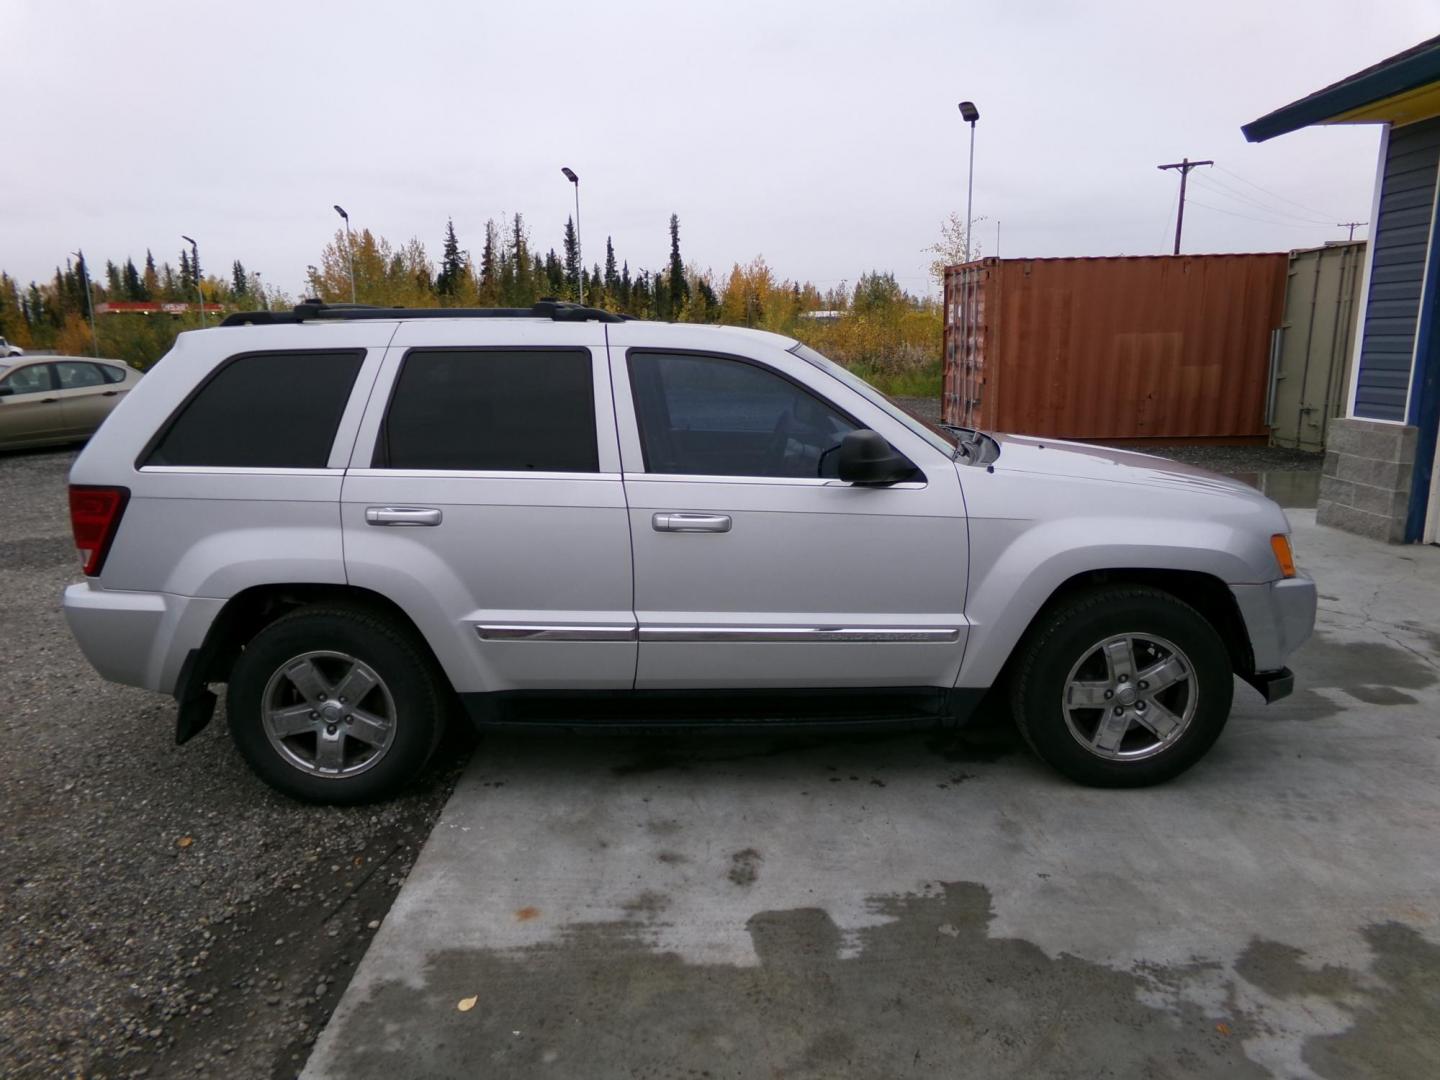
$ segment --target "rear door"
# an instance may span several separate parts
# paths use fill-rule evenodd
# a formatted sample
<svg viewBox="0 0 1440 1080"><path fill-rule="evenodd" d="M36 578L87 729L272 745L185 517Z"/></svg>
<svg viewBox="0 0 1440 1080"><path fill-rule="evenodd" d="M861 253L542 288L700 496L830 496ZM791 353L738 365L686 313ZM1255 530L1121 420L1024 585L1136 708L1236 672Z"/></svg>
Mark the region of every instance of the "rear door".
<svg viewBox="0 0 1440 1080"><path fill-rule="evenodd" d="M55 387L53 365L46 363L32 363L11 368L0 380L0 388L10 392L0 397L0 446L17 445L64 437L66 429L62 405Z"/></svg>
<svg viewBox="0 0 1440 1080"><path fill-rule="evenodd" d="M57 395L61 400L63 424L68 434L83 437L93 433L108 414L120 394L119 388L106 377L102 365L78 360L57 361L53 364L57 385Z"/></svg>
<svg viewBox="0 0 1440 1080"><path fill-rule="evenodd" d="M640 639L636 689L733 689L865 687L950 687L957 674L966 634L967 527L954 460L853 391L779 347L698 352L655 346L653 328L622 325L610 327L612 363L635 555L635 603ZM846 432L862 427L878 431L918 467L912 482L865 489L839 480L835 455Z"/></svg>
<svg viewBox="0 0 1440 1080"><path fill-rule="evenodd" d="M549 320L459 319L403 323L387 353L342 491L342 522L349 581L396 600L420 626L461 694L524 689L631 689L636 656L629 527L621 476L603 328L599 323L561 324Z"/></svg>

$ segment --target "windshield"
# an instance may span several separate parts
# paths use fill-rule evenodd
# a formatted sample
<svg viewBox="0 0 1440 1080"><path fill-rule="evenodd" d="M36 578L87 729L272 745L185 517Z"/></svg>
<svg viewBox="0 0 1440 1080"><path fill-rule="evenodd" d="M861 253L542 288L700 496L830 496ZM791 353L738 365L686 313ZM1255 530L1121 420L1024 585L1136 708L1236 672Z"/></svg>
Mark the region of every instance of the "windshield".
<svg viewBox="0 0 1440 1080"><path fill-rule="evenodd" d="M951 429L935 426L916 418L863 379L804 344L798 344L788 351L831 375L858 393L899 422L949 456L953 456L959 444L959 436Z"/></svg>

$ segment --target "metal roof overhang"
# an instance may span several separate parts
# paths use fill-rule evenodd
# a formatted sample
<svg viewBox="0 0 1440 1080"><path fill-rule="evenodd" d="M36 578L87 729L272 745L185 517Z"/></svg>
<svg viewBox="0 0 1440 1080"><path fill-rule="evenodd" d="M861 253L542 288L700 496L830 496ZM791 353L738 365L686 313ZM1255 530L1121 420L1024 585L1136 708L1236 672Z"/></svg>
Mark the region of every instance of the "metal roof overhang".
<svg viewBox="0 0 1440 1080"><path fill-rule="evenodd" d="M1242 131L1249 142L1259 142L1309 126L1320 124L1368 123L1388 122L1398 126L1440 115L1440 35L1242 126Z"/></svg>

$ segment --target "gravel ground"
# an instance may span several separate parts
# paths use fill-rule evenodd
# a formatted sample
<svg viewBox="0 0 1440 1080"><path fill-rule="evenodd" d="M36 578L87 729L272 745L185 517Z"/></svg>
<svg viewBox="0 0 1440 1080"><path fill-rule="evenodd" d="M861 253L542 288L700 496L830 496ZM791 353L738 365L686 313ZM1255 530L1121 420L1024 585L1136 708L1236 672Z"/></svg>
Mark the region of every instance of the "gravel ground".
<svg viewBox="0 0 1440 1080"><path fill-rule="evenodd" d="M173 701L100 680L73 644L58 606L62 587L79 577L69 533L64 482L73 451L0 453L0 638L5 648L0 683L0 1075L7 1078L224 1076L231 1078L294 1077L395 895L448 795L470 746L463 732L450 737L427 777L405 796L383 806L349 809L306 807L281 798L253 778L228 741L222 711L211 726L183 748L173 745Z"/></svg>
<svg viewBox="0 0 1440 1080"><path fill-rule="evenodd" d="M1186 445L1169 445L1161 443L1145 445L1115 443L1118 448L1143 451L1229 475L1239 475L1248 479L1256 474L1271 472L1320 472L1324 454L1262 446ZM939 399L904 397L895 399L902 407L923 420L938 424L940 418Z"/></svg>

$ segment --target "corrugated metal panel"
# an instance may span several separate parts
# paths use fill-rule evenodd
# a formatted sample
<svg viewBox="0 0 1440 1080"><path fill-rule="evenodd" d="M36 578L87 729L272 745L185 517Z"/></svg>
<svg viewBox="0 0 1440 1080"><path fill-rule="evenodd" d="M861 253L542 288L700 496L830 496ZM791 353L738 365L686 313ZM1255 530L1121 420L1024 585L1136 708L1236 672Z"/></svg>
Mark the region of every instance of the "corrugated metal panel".
<svg viewBox="0 0 1440 1080"><path fill-rule="evenodd" d="M1270 332L1280 324L1288 255L1274 254L1011 260L988 259L946 270L946 374L942 407L945 421L1005 431L1083 439L1264 438Z"/></svg>
<svg viewBox="0 0 1440 1080"><path fill-rule="evenodd" d="M1437 165L1440 161L1440 118L1393 129L1389 135L1378 218L1372 231L1374 253L1356 392L1355 416L1402 422L1411 378L1420 297L1436 190Z"/></svg>
<svg viewBox="0 0 1440 1080"><path fill-rule="evenodd" d="M1268 420L1272 445L1312 451L1324 450L1329 421L1344 413L1366 243L1358 241L1290 252L1282 333L1272 378Z"/></svg>

